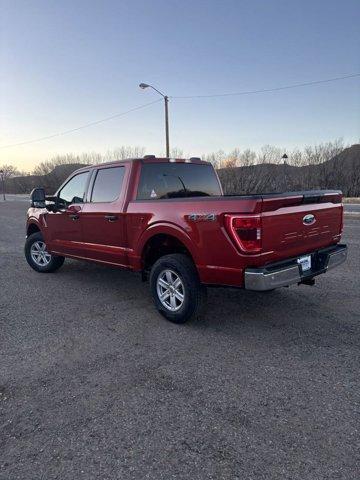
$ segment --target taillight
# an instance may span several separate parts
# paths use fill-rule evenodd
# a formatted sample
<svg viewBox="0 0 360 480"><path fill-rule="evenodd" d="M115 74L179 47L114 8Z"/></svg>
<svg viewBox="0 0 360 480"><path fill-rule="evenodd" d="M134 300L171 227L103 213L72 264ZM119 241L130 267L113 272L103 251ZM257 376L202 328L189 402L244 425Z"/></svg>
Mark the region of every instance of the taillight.
<svg viewBox="0 0 360 480"><path fill-rule="evenodd" d="M260 253L262 245L261 218L259 215L230 215L225 215L226 229L237 246L242 252L250 254L251 253Z"/></svg>

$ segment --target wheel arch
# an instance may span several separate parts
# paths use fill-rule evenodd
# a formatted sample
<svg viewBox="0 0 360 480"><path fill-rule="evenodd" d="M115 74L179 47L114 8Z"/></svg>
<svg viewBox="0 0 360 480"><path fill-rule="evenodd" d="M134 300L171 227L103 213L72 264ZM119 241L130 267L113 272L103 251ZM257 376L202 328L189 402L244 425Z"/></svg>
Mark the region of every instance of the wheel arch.
<svg viewBox="0 0 360 480"><path fill-rule="evenodd" d="M26 235L27 237L37 232L41 232L41 230L40 226L37 221L32 220L34 221L30 221L27 225L26 231Z"/></svg>
<svg viewBox="0 0 360 480"><path fill-rule="evenodd" d="M141 238L138 246L138 250L141 261L141 267L143 271L148 271L155 262L162 256L173 253L182 253L188 256L196 266L198 260L194 246L189 236L180 228L178 226L166 224L158 224L149 228Z"/></svg>

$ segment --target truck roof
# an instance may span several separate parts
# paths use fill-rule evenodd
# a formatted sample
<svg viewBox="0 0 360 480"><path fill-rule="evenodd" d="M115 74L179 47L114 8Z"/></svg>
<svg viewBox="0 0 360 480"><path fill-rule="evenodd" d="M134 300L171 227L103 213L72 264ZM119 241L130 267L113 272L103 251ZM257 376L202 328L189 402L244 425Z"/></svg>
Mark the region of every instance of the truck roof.
<svg viewBox="0 0 360 480"><path fill-rule="evenodd" d="M192 157L188 159L175 158L161 157L157 157L154 155L145 155L144 157L124 159L105 162L97 164L90 164L83 167L75 171L81 171L89 168L95 168L99 167L115 165L127 162L155 163L188 163L209 165L212 163L201 160L199 157Z"/></svg>

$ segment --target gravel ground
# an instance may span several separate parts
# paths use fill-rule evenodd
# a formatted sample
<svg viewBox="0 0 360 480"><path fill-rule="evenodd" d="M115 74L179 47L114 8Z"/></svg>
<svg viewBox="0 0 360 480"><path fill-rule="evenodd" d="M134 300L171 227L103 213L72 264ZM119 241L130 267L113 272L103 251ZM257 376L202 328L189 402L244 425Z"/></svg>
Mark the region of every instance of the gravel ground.
<svg viewBox="0 0 360 480"><path fill-rule="evenodd" d="M142 285L137 274L70 260L56 274L40 275L28 268L23 256L25 203L14 201L0 204L0 475L1 480L134 479L229 479L354 480L359 478L359 423L360 403L359 386L360 220L347 218L344 239L349 244L349 259L347 264L319 278L315 287L300 286L264 294L219 288L209 290L208 312L204 320L178 327L165 321L154 311L146 283Z"/></svg>
<svg viewBox="0 0 360 480"><path fill-rule="evenodd" d="M344 204L344 211L347 213L353 212L360 213L360 203L355 203L353 204Z"/></svg>

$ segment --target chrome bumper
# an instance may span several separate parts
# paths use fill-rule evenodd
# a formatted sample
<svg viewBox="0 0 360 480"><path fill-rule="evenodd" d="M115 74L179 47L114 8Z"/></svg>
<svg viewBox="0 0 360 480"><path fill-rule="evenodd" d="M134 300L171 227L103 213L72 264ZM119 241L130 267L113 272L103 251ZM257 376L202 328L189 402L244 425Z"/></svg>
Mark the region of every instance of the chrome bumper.
<svg viewBox="0 0 360 480"><path fill-rule="evenodd" d="M247 268L245 271L245 289L261 291L271 290L277 288L301 283L325 272L343 263L347 257L347 245L339 244L335 246L308 254L312 256L312 267L309 271L302 272L301 266L297 262L298 257L281 262L270 264L262 268Z"/></svg>

